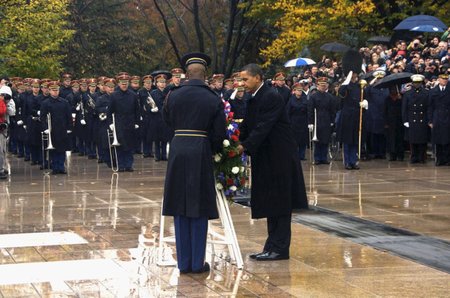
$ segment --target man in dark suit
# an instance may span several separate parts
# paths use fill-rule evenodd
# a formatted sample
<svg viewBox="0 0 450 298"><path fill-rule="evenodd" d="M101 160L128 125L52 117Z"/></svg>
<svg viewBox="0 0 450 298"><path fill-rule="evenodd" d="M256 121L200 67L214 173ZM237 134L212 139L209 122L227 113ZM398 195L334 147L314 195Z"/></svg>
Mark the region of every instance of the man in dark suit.
<svg viewBox="0 0 450 298"><path fill-rule="evenodd" d="M240 137L241 143L238 147L240 152L246 151L251 157L252 175L251 204L252 218L267 218L268 237L261 253L251 254L250 258L260 261L279 260L288 259L291 236L291 218L292 210L298 208L308 208L303 175L298 157L297 145L291 127L285 107L285 102L280 94L275 89L264 84L262 70L257 64L249 64L242 69L241 74L245 89L252 95L248 101L246 115L241 125L241 133Z"/></svg>
<svg viewBox="0 0 450 298"><path fill-rule="evenodd" d="M439 83L437 86L430 90L429 95L429 100L430 106L428 110L428 115L429 125L432 130L432 141L436 148L436 166L441 166L446 165L449 161L450 127L450 91L448 87L448 74L444 73L445 74L440 74L438 79Z"/></svg>
<svg viewBox="0 0 450 298"><path fill-rule="evenodd" d="M192 53L184 56L182 60L187 72L188 81L173 89L166 99L163 111L163 117L166 123L174 130L175 134L172 140L165 182L163 206L162 214L168 216L174 216L177 259L178 267L181 273L202 273L210 270L209 264L205 262L205 257L208 223L208 219L218 218L218 212L216 204L216 195L212 154L221 150L226 135L225 120L222 100L205 84L206 68L210 62L210 58L202 53Z"/></svg>

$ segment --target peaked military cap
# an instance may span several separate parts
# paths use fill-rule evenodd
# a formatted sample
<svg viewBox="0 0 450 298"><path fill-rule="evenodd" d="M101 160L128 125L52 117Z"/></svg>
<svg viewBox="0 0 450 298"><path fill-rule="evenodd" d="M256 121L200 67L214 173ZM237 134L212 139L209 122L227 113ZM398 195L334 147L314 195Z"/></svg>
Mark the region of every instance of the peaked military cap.
<svg viewBox="0 0 450 298"><path fill-rule="evenodd" d="M211 62L211 58L207 55L203 53L197 52L192 52L194 53L189 53L184 55L181 60L182 65L186 68L190 65L193 64L201 64L205 66L205 67L209 66Z"/></svg>

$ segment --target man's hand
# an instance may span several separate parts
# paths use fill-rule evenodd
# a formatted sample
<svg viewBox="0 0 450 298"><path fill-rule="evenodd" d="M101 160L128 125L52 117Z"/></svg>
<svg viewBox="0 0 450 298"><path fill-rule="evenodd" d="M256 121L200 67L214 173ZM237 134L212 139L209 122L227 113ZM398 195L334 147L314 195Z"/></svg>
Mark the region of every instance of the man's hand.
<svg viewBox="0 0 450 298"><path fill-rule="evenodd" d="M110 124L109 127L111 131L114 131L114 124Z"/></svg>
<svg viewBox="0 0 450 298"><path fill-rule="evenodd" d="M47 130L44 130L44 134L49 134L50 130L49 132L49 129L45 129Z"/></svg>
<svg viewBox="0 0 450 298"><path fill-rule="evenodd" d="M67 130L67 134L69 134L73 132L71 130Z"/></svg>
<svg viewBox="0 0 450 298"><path fill-rule="evenodd" d="M403 125L407 128L409 128L409 122L405 122Z"/></svg>
<svg viewBox="0 0 450 298"><path fill-rule="evenodd" d="M138 129L139 127L139 125L137 124L135 124L135 129Z"/></svg>
<svg viewBox="0 0 450 298"><path fill-rule="evenodd" d="M19 122L18 120L16 124L19 126L23 125L23 121L21 120L19 120Z"/></svg>
<svg viewBox="0 0 450 298"><path fill-rule="evenodd" d="M86 125L86 121L83 119L81 119L80 122L82 125Z"/></svg>
<svg viewBox="0 0 450 298"><path fill-rule="evenodd" d="M242 154L244 152L244 148L240 143L237 147L237 149L239 153L240 154Z"/></svg>
<svg viewBox="0 0 450 298"><path fill-rule="evenodd" d="M366 109L367 111L368 107L368 101L365 99L360 102L360 107Z"/></svg>
<svg viewBox="0 0 450 298"><path fill-rule="evenodd" d="M308 126L309 132L312 132L314 129L314 125L313 124L309 124Z"/></svg>
<svg viewBox="0 0 450 298"><path fill-rule="evenodd" d="M431 123L428 124L431 129L433 128L433 124Z"/></svg>
<svg viewBox="0 0 450 298"><path fill-rule="evenodd" d="M154 107L156 108L152 108L151 111L152 112L156 113L157 112L159 111L158 107Z"/></svg>

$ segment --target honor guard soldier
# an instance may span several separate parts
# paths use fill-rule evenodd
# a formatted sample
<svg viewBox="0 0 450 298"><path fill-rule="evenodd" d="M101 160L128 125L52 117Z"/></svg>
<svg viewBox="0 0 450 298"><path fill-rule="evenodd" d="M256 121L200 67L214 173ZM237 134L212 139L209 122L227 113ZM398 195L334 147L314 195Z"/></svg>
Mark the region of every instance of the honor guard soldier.
<svg viewBox="0 0 450 298"><path fill-rule="evenodd" d="M129 172L133 172L133 153L135 146L137 129L139 128L138 122L140 117L139 108L139 103L138 96L133 91L129 90L129 75L123 74L118 77L119 81L119 89L112 94L111 97L110 107L108 111L108 117L114 122L110 125L111 130L116 130L117 139L120 144L117 148L118 162L118 170L121 172L125 171Z"/></svg>
<svg viewBox="0 0 450 298"><path fill-rule="evenodd" d="M285 103L287 103L291 95L291 91L287 85L286 84L286 77L284 73L282 72L280 72L276 74L273 79L273 85L278 93L281 95Z"/></svg>
<svg viewBox="0 0 450 298"><path fill-rule="evenodd" d="M34 165L40 164L42 162L41 145L41 122L39 121L40 117L40 110L42 97L40 95L40 79L32 79L30 83L32 89L32 93L27 97L26 105L26 109L28 117L27 126L27 137L28 143L30 150L31 164Z"/></svg>
<svg viewBox="0 0 450 298"><path fill-rule="evenodd" d="M235 88L233 92L228 99L228 102L230 106L230 111L233 112L233 118L235 122L240 123L242 122L245 116L247 102L249 98L249 94L245 92L245 88L244 88L242 80L237 80L236 83Z"/></svg>
<svg viewBox="0 0 450 298"><path fill-rule="evenodd" d="M180 273L202 273L210 270L209 264L205 262L205 257L208 223L208 219L215 219L219 216L216 203L216 195L212 154L218 152L222 149L222 143L226 136L225 120L222 101L205 83L206 69L210 62L210 58L206 55L201 53L191 53L183 57L182 61L185 66L188 80L169 94L164 107L164 119L169 126L175 130L175 135L171 143L171 150L166 174L162 214L166 216L174 216L177 262Z"/></svg>
<svg viewBox="0 0 450 298"><path fill-rule="evenodd" d="M308 102L308 128L315 138L312 140L314 143L314 165L329 164L328 157L328 150L335 119L335 99L328 91L328 77L319 77L317 80L317 92L311 95Z"/></svg>
<svg viewBox="0 0 450 298"><path fill-rule="evenodd" d="M61 89L60 87L60 92L59 96L63 98L65 98L70 94L72 90L71 89L72 75L68 73L64 73L61 78L62 84Z"/></svg>
<svg viewBox="0 0 450 298"><path fill-rule="evenodd" d="M224 80L224 89L225 93L226 91L234 89L234 85L233 80L232 78L229 78Z"/></svg>
<svg viewBox="0 0 450 298"><path fill-rule="evenodd" d="M173 68L170 73L171 73L171 82L168 84L167 85L164 91L165 96L166 95L173 89L179 86L181 83L182 78L185 78L185 73L184 75L183 69L179 68Z"/></svg>
<svg viewBox="0 0 450 298"><path fill-rule="evenodd" d="M309 138L308 133L308 104L307 95L302 92L303 88L302 84L296 82L293 86L293 93L290 98L286 106L286 111L287 109L289 119L291 124L295 139L297 141L298 147L299 156L300 160L306 160L305 155L306 150L308 143Z"/></svg>
<svg viewBox="0 0 450 298"><path fill-rule="evenodd" d="M98 95L100 96L104 94L105 94L106 91L104 89L104 80L108 77L102 76L101 76L97 78L97 83Z"/></svg>
<svg viewBox="0 0 450 298"><path fill-rule="evenodd" d="M404 128L402 118L402 96L397 85L394 85L389 88L389 96L386 103L385 117L386 121L387 129L387 144L389 155L389 161L397 161L395 160L404 161Z"/></svg>
<svg viewBox="0 0 450 298"><path fill-rule="evenodd" d="M130 89L137 94L138 94L140 86L140 80L141 80L140 76L134 75L135 76L131 76L130 81Z"/></svg>
<svg viewBox="0 0 450 298"><path fill-rule="evenodd" d="M135 145L136 143L136 148L134 149L134 153L137 154L142 154L142 137L143 126L141 116L142 118L142 110L140 109L139 121L138 122L139 127L137 132L136 135L136 140ZM140 84L141 79L140 76L135 75L130 77L130 90L131 90L139 96Z"/></svg>
<svg viewBox="0 0 450 298"><path fill-rule="evenodd" d="M372 157L376 159L386 159L386 130L385 126L386 124L385 115L386 103L389 97L389 90L386 88L376 88L372 86L374 84L385 76L386 72L382 69L378 69L373 72L374 78L366 88L365 90L370 107L365 114L365 121L367 133L367 153Z"/></svg>
<svg viewBox="0 0 450 298"><path fill-rule="evenodd" d="M143 87L139 91L139 102L142 120L142 127L141 134L143 153L143 158L154 157L153 152L153 141L149 135L150 128L151 124L151 109L156 105L151 95L152 88L153 84L153 75L147 75L142 78L143 82Z"/></svg>
<svg viewBox="0 0 450 298"><path fill-rule="evenodd" d="M53 145L54 149L48 148L49 152L52 174L66 174L65 165L64 167L66 156L66 151L70 150L70 142L69 135L71 132L72 124L71 107L67 101L59 96L59 90L60 86L58 81L52 81L47 84L50 90L50 98L42 104L40 119L44 133L48 135L49 142Z"/></svg>
<svg viewBox="0 0 450 298"><path fill-rule="evenodd" d="M24 111L24 105L26 93L26 88L22 81L18 81L16 84L17 89L17 93L15 98L16 102L16 119L17 129L16 127L17 135L17 157L22 159L25 155L26 133L26 119Z"/></svg>
<svg viewBox="0 0 450 298"><path fill-rule="evenodd" d="M428 111L429 126L431 127L432 137L432 141L435 146L436 161L435 162L436 166L447 165L450 160L449 158L450 130L450 91L448 87L448 79L449 75L447 73L439 74L438 80L439 84L429 91L429 101L430 105Z"/></svg>
<svg viewBox="0 0 450 298"><path fill-rule="evenodd" d="M116 81L112 78L106 78L106 76L103 80L104 86L104 94L97 98L95 106L96 113L98 116L97 139L97 144L99 152L99 162L105 162L109 168L111 166L111 160L110 160L108 136L107 130L112 121L108 116L108 110L111 100L111 96L116 86Z"/></svg>
<svg viewBox="0 0 450 298"><path fill-rule="evenodd" d="M97 122L98 118L95 109L95 103L98 96L97 91L97 78L91 78L86 81L88 86L88 90L83 95L84 120L83 129L83 136L85 147L85 153L89 159L96 159L97 155L96 153L95 136Z"/></svg>
<svg viewBox="0 0 450 298"><path fill-rule="evenodd" d="M424 88L423 83L425 76L418 74L411 76L412 84L412 88L404 94L402 105L402 117L406 131L405 137L410 144L411 154L410 163L425 163L429 129L428 125L429 123L428 119L429 91Z"/></svg>
<svg viewBox="0 0 450 298"><path fill-rule="evenodd" d="M167 160L167 154L166 150L167 144L170 140L172 136L172 132L162 118L162 109L164 104L165 96L164 91L166 87L166 80L170 77L170 73L163 72L155 75L155 82L157 88L151 91L151 96L154 102L154 106L150 104L150 106L146 109L150 108L151 113L149 116L151 117L150 122L149 136L149 140L155 141L155 161Z"/></svg>

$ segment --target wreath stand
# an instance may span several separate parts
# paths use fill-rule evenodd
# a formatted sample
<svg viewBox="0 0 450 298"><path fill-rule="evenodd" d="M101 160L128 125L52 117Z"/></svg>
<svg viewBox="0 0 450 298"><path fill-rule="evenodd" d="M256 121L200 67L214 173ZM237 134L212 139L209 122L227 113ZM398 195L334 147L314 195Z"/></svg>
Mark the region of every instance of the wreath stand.
<svg viewBox="0 0 450 298"><path fill-rule="evenodd" d="M216 199L218 206L219 218L224 232L223 234L216 232L209 222L208 235L208 239L207 243L211 245L212 249L212 254L215 255L215 245L225 245L228 249L229 256L231 261L236 263L237 269L243 269L243 261L242 256L237 239L227 199L223 191L216 188ZM162 205L161 207L160 229L159 236L159 244L157 264L160 266L174 266L177 264L175 259L173 257L173 253L172 248L167 245L169 243L175 243L175 239L174 235L166 236L165 234L165 216L162 215Z"/></svg>

